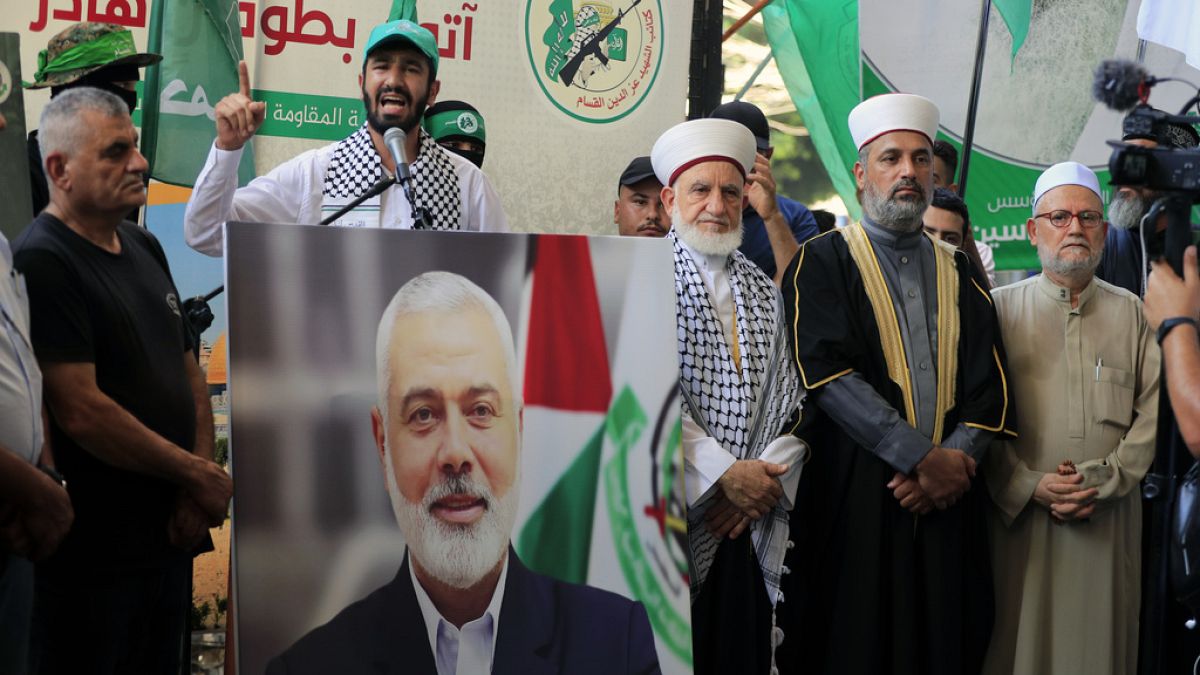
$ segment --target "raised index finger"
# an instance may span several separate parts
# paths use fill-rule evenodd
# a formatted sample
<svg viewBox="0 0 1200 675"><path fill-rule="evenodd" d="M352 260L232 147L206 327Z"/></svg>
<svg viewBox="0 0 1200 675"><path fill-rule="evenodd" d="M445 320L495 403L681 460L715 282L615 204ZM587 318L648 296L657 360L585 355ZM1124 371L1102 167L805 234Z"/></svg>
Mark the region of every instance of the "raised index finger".
<svg viewBox="0 0 1200 675"><path fill-rule="evenodd" d="M243 60L238 63L239 92L244 96L250 97L251 90L247 63Z"/></svg>

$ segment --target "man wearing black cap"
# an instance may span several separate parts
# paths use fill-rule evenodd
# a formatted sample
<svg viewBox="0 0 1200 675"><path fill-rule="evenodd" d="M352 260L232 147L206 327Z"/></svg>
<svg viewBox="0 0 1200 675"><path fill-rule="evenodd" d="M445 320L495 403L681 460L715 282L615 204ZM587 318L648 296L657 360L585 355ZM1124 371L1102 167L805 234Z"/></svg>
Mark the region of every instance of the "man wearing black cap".
<svg viewBox="0 0 1200 675"><path fill-rule="evenodd" d="M470 161L478 167L482 168L486 147L486 131L482 115L470 104L463 101L450 100L436 102L426 110L422 124L424 128L441 147Z"/></svg>
<svg viewBox="0 0 1200 675"><path fill-rule="evenodd" d="M665 236L670 227L670 219L662 203L661 196L662 185L655 176L650 157L644 156L633 159L620 176L618 188L618 197L614 204L613 222L617 225L619 236L661 237Z"/></svg>
<svg viewBox="0 0 1200 675"><path fill-rule="evenodd" d="M131 31L118 25L90 22L81 22L68 27L51 38L46 49L40 52L34 82L24 84L27 89L51 88L51 99L67 90L83 86L94 87L117 95L128 107L131 114L137 105L136 85L140 78L139 69L162 61L161 55L136 52ZM27 143L33 212L35 216L49 204L49 189L43 166L37 130L29 134Z"/></svg>
<svg viewBox="0 0 1200 675"><path fill-rule="evenodd" d="M743 101L735 101L718 106L709 117L733 120L748 128L755 136L758 153L754 169L747 177L747 201L742 215L744 238L739 250L778 283L780 274L798 251L800 244L819 233L817 222L807 207L795 201L776 195L776 184L771 172L769 162L774 150L769 141L770 132L766 117L758 107Z"/></svg>
<svg viewBox="0 0 1200 675"><path fill-rule="evenodd" d="M1126 289L1140 297L1144 295L1144 281L1149 269L1149 261L1163 254L1167 221L1165 214L1159 216L1152 228L1142 228L1141 221L1161 193L1144 187L1120 186L1112 197L1108 209L1110 226L1106 239L1103 255L1096 272L1098 278ZM1157 129L1159 134L1130 129L1127 123L1122 140L1132 145L1153 148L1164 145L1179 149L1196 148L1200 143L1200 137L1193 126L1169 123Z"/></svg>

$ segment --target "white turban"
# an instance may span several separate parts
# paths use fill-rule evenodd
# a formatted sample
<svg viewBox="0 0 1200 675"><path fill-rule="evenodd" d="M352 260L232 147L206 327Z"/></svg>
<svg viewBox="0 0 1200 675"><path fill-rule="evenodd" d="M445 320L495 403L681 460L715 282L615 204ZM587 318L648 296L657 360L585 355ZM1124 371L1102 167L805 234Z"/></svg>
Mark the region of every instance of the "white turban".
<svg viewBox="0 0 1200 675"><path fill-rule="evenodd" d="M1065 185L1076 185L1084 187L1090 190L1103 200L1097 176L1091 169L1077 162L1067 161L1053 165L1041 174L1035 184L1033 203L1035 205L1045 193L1057 187Z"/></svg>
<svg viewBox="0 0 1200 675"><path fill-rule="evenodd" d="M861 150L867 144L888 133L900 131L909 131L922 134L932 143L936 135L939 122L939 111L935 104L927 98L911 94L891 93L872 97L860 103L851 110L848 119L848 125L857 149Z"/></svg>
<svg viewBox="0 0 1200 675"><path fill-rule="evenodd" d="M753 168L757 151L756 141L752 132L742 124L726 119L706 118L688 121L678 124L664 132L655 143L651 152L651 162L657 178L665 186L671 186L681 173L695 165L710 161L724 161L735 165L744 178Z"/></svg>

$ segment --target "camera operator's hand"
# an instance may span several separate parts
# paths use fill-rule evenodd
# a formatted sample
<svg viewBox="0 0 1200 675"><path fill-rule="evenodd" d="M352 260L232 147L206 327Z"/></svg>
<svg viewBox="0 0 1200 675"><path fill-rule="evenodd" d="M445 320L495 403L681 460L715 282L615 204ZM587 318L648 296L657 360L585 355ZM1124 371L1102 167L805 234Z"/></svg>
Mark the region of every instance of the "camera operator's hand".
<svg viewBox="0 0 1200 675"><path fill-rule="evenodd" d="M1195 246L1190 246L1185 250L1183 262L1184 278L1180 278L1164 260L1155 261L1148 282L1144 302L1144 315L1152 330L1157 330L1164 319L1174 317L1189 317L1200 321L1200 274L1197 267L1197 251Z"/></svg>

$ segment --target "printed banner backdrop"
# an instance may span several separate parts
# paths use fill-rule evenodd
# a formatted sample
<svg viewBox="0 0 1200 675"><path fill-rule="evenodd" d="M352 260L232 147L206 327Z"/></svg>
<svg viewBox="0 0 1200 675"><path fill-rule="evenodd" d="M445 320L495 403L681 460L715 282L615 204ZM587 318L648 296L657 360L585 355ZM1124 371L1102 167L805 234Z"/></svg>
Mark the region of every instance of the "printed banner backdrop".
<svg viewBox="0 0 1200 675"><path fill-rule="evenodd" d="M0 166L0 185L4 186L4 200L0 201L0 231L11 241L32 218L31 199L26 147L26 127L23 104L24 93L20 83L22 72L19 45L20 35L13 33L0 33L0 114L6 119L6 128L0 131L0 155L6 159Z"/></svg>
<svg viewBox="0 0 1200 675"><path fill-rule="evenodd" d="M1108 140L1120 139L1122 115L1094 102L1090 93L1095 68L1104 58L1136 58L1139 0L1046 0L1035 5L1029 0L996 1L991 15L966 197L976 238L994 246L997 269L1039 268L1035 249L1025 239L1025 221L1031 213L1030 195L1037 176L1048 165L1070 159L1092 166L1107 185ZM886 0L788 0L772 5L766 13L768 35L780 60L780 69L843 199L856 211L851 169L857 156L844 121L851 107L864 98L889 91L916 93L933 99L941 111L941 136L961 149L980 17L980 3L920 2L893 3ZM1149 73L1200 82L1200 72L1187 66L1181 53L1149 43L1144 64ZM1176 112L1193 93L1184 85L1163 84L1153 89L1150 101L1156 107Z"/></svg>
<svg viewBox="0 0 1200 675"><path fill-rule="evenodd" d="M418 20L437 35L440 57L441 100L468 100L483 114L489 134L485 170L501 198L510 222L521 228L556 232L613 233L610 213L618 175L631 158L648 153L658 134L685 117L692 3L657 0L417 0ZM362 50L372 27L386 20L393 0L188 0L170 6L202 18L184 21L181 14L164 15L161 40L165 50L181 43L205 46L192 51L216 55L193 63L190 76L183 65L163 69L160 128L186 130L171 142L187 145L202 164L208 145L193 138L218 101L236 87L236 72L216 72L228 68L224 54L238 46L225 43L220 29L232 21L241 25L242 50L250 66L254 99L267 102L267 118L254 143L255 167L259 175L301 152L346 137L364 121L358 80L362 66ZM0 30L20 31L22 62L33 64L51 36L77 20L105 21L129 26L140 49L147 48L153 0L1 0ZM26 96L26 112L35 120L49 92ZM229 90L212 86L224 78ZM173 173L171 182L190 184ZM173 159L172 166L182 166L186 159Z"/></svg>
<svg viewBox="0 0 1200 675"><path fill-rule="evenodd" d="M550 235L456 234L230 223L227 229L231 427L235 481L235 553L239 659L243 672L256 672L301 636L396 576L405 546L391 508L372 435L370 413L378 398L374 337L383 309L404 282L425 271L444 270L465 275L497 299L514 330L525 401L520 500L511 540L525 565L544 574L607 589L644 602L655 634L658 655L665 673L691 673L691 645L684 529L671 252L666 240Z"/></svg>

